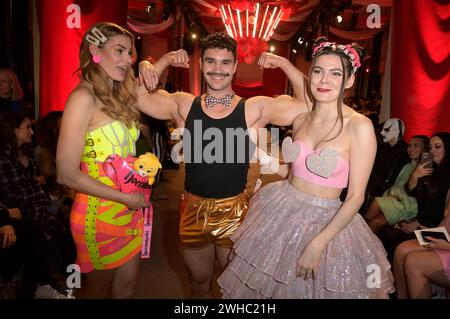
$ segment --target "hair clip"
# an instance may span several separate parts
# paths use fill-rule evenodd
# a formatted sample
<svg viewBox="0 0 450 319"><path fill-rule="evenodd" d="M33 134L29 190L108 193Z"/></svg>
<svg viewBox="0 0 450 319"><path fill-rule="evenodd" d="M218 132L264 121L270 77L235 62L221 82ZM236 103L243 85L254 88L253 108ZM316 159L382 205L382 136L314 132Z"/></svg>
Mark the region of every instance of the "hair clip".
<svg viewBox="0 0 450 319"><path fill-rule="evenodd" d="M86 36L86 40L92 44L93 44L99 47L100 43L104 43L107 41L107 37L96 27L95 27L91 29L91 31Z"/></svg>

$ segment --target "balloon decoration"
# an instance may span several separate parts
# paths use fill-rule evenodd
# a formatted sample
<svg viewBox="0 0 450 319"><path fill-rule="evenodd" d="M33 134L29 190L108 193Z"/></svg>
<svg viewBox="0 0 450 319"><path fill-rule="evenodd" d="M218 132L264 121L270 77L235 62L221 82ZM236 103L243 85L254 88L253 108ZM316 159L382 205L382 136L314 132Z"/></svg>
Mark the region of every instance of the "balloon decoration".
<svg viewBox="0 0 450 319"><path fill-rule="evenodd" d="M245 63L250 64L254 63L255 59L263 52L267 51L268 47L267 42L262 39L254 38L250 37L248 38L242 37L244 38L237 38L238 48L238 61L241 63Z"/></svg>
<svg viewBox="0 0 450 319"><path fill-rule="evenodd" d="M228 34L238 42L238 61L242 63L252 64L259 55L268 49L268 42L271 38L278 24L283 16L283 8L279 6L271 4L260 4L259 2L250 0L233 0L227 5L222 5L220 8L221 17Z"/></svg>
<svg viewBox="0 0 450 319"><path fill-rule="evenodd" d="M253 5L253 1L241 0L235 0L231 2L231 8L234 10L241 10L239 11L249 10Z"/></svg>

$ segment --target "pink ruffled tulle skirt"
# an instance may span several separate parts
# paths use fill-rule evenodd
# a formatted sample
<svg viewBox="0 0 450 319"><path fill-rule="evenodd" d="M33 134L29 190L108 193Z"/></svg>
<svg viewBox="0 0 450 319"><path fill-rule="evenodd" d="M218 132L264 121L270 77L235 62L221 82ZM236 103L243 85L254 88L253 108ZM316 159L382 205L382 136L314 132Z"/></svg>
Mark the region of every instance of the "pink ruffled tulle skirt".
<svg viewBox="0 0 450 319"><path fill-rule="evenodd" d="M296 277L297 260L307 243L314 237L328 224L342 204L339 200L325 199L300 192L285 180L269 184L262 188L251 200L249 210L242 224L231 237L234 244L228 265L218 280L224 298L385 298L394 290L391 266L386 257L386 253L379 239L374 235L361 216L357 214L347 226L334 237L322 254L316 279L305 279Z"/></svg>

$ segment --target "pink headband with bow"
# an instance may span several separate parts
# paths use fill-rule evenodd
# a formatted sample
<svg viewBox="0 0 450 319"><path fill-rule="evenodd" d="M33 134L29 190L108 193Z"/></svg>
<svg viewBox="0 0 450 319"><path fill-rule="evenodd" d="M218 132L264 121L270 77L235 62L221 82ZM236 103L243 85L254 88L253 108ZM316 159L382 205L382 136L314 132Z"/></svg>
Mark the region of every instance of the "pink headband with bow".
<svg viewBox="0 0 450 319"><path fill-rule="evenodd" d="M355 73L357 70L361 65L359 54L357 52L351 45L339 45L334 42L323 42L313 48L312 59L319 52L325 48L330 47L331 47L335 50L337 49L339 50L349 57L353 68L352 73Z"/></svg>

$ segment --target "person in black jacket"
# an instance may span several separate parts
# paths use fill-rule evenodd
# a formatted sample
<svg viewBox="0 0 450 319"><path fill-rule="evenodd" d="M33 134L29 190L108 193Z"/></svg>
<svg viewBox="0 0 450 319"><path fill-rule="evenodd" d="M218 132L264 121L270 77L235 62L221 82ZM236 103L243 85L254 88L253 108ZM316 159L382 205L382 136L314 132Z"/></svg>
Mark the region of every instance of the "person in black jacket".
<svg viewBox="0 0 450 319"><path fill-rule="evenodd" d="M393 186L394 182L404 165L406 165L410 160L407 150L407 145L403 139L403 135L405 130L405 127L401 119L393 118L385 122L380 133L383 143L378 146L376 158L367 187L365 196L365 200L360 210L362 212L367 212L369 206L373 199L382 195L389 187Z"/></svg>
<svg viewBox="0 0 450 319"><path fill-rule="evenodd" d="M5 206L0 203L0 254L2 262L0 262L0 280L9 279L12 273L16 267L11 267L11 264L16 264L11 259L6 257L12 249L8 249L15 244L17 240L17 236L16 231L11 222L9 216L9 212L6 206Z"/></svg>

